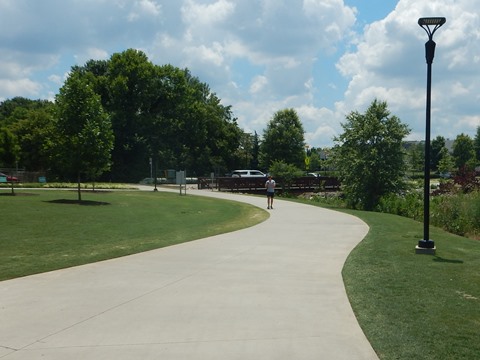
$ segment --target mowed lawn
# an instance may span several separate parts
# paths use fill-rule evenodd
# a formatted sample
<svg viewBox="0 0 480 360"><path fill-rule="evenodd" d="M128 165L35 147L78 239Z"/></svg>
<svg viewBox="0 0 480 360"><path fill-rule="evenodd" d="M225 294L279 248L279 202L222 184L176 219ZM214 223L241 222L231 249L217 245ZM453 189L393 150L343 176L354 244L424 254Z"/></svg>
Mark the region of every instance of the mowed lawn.
<svg viewBox="0 0 480 360"><path fill-rule="evenodd" d="M82 194L82 204L76 203L77 195L75 191L61 190L16 190L16 196L11 196L8 189L0 190L0 281L47 271L89 263L163 247L251 226L263 221L269 216L266 211L247 204L191 195L181 196L177 193L132 191L108 191L86 192Z"/></svg>
<svg viewBox="0 0 480 360"><path fill-rule="evenodd" d="M395 215L368 212L352 211L350 213L363 219L370 227L370 231L366 238L351 252L343 271L344 280L349 298L360 324L381 360L392 359L438 360L480 359L480 242L451 234L437 228L431 227L430 235L437 247L436 256L415 254L415 247L419 240L423 238L423 223Z"/></svg>

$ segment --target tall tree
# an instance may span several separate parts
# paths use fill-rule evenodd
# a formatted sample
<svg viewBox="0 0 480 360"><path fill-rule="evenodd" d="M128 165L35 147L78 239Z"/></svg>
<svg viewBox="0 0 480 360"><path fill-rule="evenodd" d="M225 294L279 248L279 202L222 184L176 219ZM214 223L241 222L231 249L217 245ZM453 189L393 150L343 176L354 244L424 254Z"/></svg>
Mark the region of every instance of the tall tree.
<svg viewBox="0 0 480 360"><path fill-rule="evenodd" d="M407 150L407 162L413 176L417 172L421 171L424 166L425 152L425 147L423 141L418 143L414 143L409 146Z"/></svg>
<svg viewBox="0 0 480 360"><path fill-rule="evenodd" d="M213 170L218 171L233 167L237 159L236 152L241 132L229 106L223 106L220 100L205 83L201 82L186 69L182 70L171 65L158 66L151 63L143 52L130 49L112 56L107 62L91 60L78 70L84 73L90 73L95 77L94 88L101 96L104 107L111 116L115 137L115 147L112 155L113 163L111 179L115 181L137 181L148 168L149 158L152 158L159 169L186 169L188 173L199 175L209 174Z"/></svg>
<svg viewBox="0 0 480 360"><path fill-rule="evenodd" d="M197 78L192 76L188 70L182 70L169 65L156 68L157 76L155 96L149 114L146 136L154 154L164 166L179 169L184 169L196 175L208 174L213 170L217 172L223 172L232 167L238 160L237 150L242 133L238 126L229 106L223 106L220 100L205 83L200 82Z"/></svg>
<svg viewBox="0 0 480 360"><path fill-rule="evenodd" d="M381 197L387 194L396 192L404 188L403 178L405 170L404 154L402 144L404 137L409 134L409 127L402 123L398 117L390 115L386 102L374 100L364 114L355 111L346 116L346 122L341 125L344 131L340 136L334 138L335 143L333 160L338 171L344 193L348 203L351 207L372 210L378 203Z"/></svg>
<svg viewBox="0 0 480 360"><path fill-rule="evenodd" d="M237 151L237 155L239 160L240 168L248 169L251 168L252 157L253 147L253 135L250 133L242 132L240 138L240 142L239 147Z"/></svg>
<svg viewBox="0 0 480 360"><path fill-rule="evenodd" d="M47 149L47 143L52 134L55 130L54 112L55 106L50 102L45 102L41 108L28 109L24 114L24 116L10 126L11 130L17 137L20 148L19 159L19 165L25 168L29 171L39 171L46 170L50 167L49 156Z"/></svg>
<svg viewBox="0 0 480 360"><path fill-rule="evenodd" d="M445 143L445 138L441 136L437 136L436 138L432 140L431 144L430 155L431 170L435 170L435 172L438 168L438 165L441 158L441 152L444 147L445 147L446 141Z"/></svg>
<svg viewBox="0 0 480 360"><path fill-rule="evenodd" d="M259 166L260 143L259 137L257 132L255 130L253 137L252 142L253 140L252 147L252 153L251 168L256 170Z"/></svg>
<svg viewBox="0 0 480 360"><path fill-rule="evenodd" d="M0 127L0 166L12 168L16 167L19 155L20 148L18 144L16 136L6 127Z"/></svg>
<svg viewBox="0 0 480 360"><path fill-rule="evenodd" d="M260 147L261 159L261 165L263 169L268 169L274 161L281 161L287 164L293 165L299 168L304 168L305 147L304 132L303 126L296 111L292 108L281 110L276 112L264 131L263 140Z"/></svg>
<svg viewBox="0 0 480 360"><path fill-rule="evenodd" d="M25 168L30 171L45 170L48 166L48 157L45 151L44 146L46 142L47 134L52 127L53 121L53 112L54 104L46 100L32 100L20 97L17 97L0 103L0 126L6 126L15 136L17 140L19 148L17 160L19 167Z"/></svg>
<svg viewBox="0 0 480 360"><path fill-rule="evenodd" d="M447 177L453 169L454 168L454 164L453 157L449 154L448 149L445 147L441 149L440 156L440 160L438 166L438 170L440 174Z"/></svg>
<svg viewBox="0 0 480 360"><path fill-rule="evenodd" d="M474 144L473 140L467 135L462 133L456 137L453 146L453 157L455 162L455 166L459 169L465 168L469 170L474 170L476 160Z"/></svg>
<svg viewBox="0 0 480 360"><path fill-rule="evenodd" d="M317 171L321 170L322 166L322 161L320 155L320 154L322 150L319 148L312 148L310 151L310 155L309 166L311 171Z"/></svg>
<svg viewBox="0 0 480 360"><path fill-rule="evenodd" d="M78 200L81 201L80 181L82 176L88 176L94 179L103 172L109 169L114 138L109 117L104 111L101 103L100 96L94 92L92 84L93 80L91 74L82 75L79 71L73 71L56 97L57 111L56 136L51 143L54 158L59 169L69 176L75 175L78 183Z"/></svg>
<svg viewBox="0 0 480 360"><path fill-rule="evenodd" d="M107 89L108 98L104 100L104 106L110 115L115 136L115 142L112 154L112 176L115 181L137 181L140 173L147 168L149 155L147 140L143 131L151 104L151 100L154 95L155 68L143 52L131 48L121 53L113 54L108 63L106 79L96 82L97 90L105 85ZM106 69L102 66L94 66L90 63L91 74L101 73Z"/></svg>
<svg viewBox="0 0 480 360"><path fill-rule="evenodd" d="M476 158L477 165L480 165L480 126L478 126L474 140L474 146L475 150Z"/></svg>
<svg viewBox="0 0 480 360"><path fill-rule="evenodd" d="M21 97L14 97L14 98L6 100L0 103L0 125L7 126L12 124L19 120L24 119L26 114L31 110L43 109L43 108L51 103L47 100L33 100Z"/></svg>

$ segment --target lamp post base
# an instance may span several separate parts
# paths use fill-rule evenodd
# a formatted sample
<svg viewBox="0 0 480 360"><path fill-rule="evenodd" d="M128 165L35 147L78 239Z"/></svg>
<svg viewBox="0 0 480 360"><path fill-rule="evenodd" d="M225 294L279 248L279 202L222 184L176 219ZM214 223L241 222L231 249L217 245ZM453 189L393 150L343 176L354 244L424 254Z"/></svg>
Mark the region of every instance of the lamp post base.
<svg viewBox="0 0 480 360"><path fill-rule="evenodd" d="M418 254L427 254L434 255L436 251L436 249L435 244L433 240L420 240L417 245L415 249L415 253Z"/></svg>

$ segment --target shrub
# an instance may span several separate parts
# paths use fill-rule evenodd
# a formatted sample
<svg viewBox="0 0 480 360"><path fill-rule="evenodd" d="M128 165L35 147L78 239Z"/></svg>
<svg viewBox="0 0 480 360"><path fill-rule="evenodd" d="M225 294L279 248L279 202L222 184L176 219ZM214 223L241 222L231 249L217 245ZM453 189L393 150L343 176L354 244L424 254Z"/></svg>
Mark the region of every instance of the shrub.
<svg viewBox="0 0 480 360"><path fill-rule="evenodd" d="M381 198L378 205L374 211L394 214L414 219L415 220L423 220L423 198L421 194L417 192L408 192L402 195L394 194L389 194Z"/></svg>
<svg viewBox="0 0 480 360"><path fill-rule="evenodd" d="M430 223L435 226L442 228L452 233L473 238L480 238L480 191L474 191L466 194L460 191L449 193L430 197ZM389 213L411 218L418 221L423 221L423 195L419 192L409 192L403 195L390 194L381 198L379 203L375 210L379 212Z"/></svg>
<svg viewBox="0 0 480 360"><path fill-rule="evenodd" d="M432 225L441 227L448 231L459 235L477 238L480 236L480 191L476 191L466 194L460 192L456 194L448 194L432 197L431 216Z"/></svg>

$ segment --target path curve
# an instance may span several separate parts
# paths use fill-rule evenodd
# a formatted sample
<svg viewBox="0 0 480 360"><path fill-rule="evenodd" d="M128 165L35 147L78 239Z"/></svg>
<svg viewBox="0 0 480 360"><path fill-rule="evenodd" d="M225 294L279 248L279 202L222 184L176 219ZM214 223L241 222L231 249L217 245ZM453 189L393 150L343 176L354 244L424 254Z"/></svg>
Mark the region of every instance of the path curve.
<svg viewBox="0 0 480 360"><path fill-rule="evenodd" d="M268 360L374 360L378 358L358 325L345 293L341 272L345 260L349 253L368 231L367 225L357 218L346 214L311 206L276 199L270 218L257 226L230 233L112 260L0 282L0 358L8 360L33 359L57 360L92 359L123 359ZM265 208L266 198L188 189L187 194L211 196L245 202Z"/></svg>

